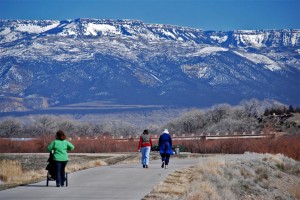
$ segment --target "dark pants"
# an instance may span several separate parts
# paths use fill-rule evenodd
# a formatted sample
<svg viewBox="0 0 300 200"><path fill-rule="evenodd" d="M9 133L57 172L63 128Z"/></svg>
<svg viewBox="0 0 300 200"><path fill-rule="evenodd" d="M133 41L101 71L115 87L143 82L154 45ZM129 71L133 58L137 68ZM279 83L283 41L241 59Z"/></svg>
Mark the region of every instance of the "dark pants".
<svg viewBox="0 0 300 200"><path fill-rule="evenodd" d="M65 179L65 168L67 164L68 161L55 161L56 165L56 184L57 186L61 185L60 186L64 185Z"/></svg>
<svg viewBox="0 0 300 200"><path fill-rule="evenodd" d="M162 154L161 155L162 162L163 160L165 163L165 165L168 165L170 157L170 154L164 153Z"/></svg>

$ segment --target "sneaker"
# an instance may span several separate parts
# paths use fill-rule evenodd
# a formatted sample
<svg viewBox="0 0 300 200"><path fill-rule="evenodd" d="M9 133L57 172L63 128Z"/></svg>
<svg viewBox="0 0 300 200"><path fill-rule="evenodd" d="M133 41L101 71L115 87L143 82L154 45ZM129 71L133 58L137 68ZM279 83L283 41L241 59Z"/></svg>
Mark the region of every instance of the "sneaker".
<svg viewBox="0 0 300 200"><path fill-rule="evenodd" d="M165 162L163 160L161 167L162 168L166 167L165 166Z"/></svg>
<svg viewBox="0 0 300 200"><path fill-rule="evenodd" d="M143 165L143 168L145 168L145 165Z"/></svg>
<svg viewBox="0 0 300 200"><path fill-rule="evenodd" d="M165 165L165 169L168 169L168 165Z"/></svg>
<svg viewBox="0 0 300 200"><path fill-rule="evenodd" d="M146 165L146 168L148 168L148 165Z"/></svg>

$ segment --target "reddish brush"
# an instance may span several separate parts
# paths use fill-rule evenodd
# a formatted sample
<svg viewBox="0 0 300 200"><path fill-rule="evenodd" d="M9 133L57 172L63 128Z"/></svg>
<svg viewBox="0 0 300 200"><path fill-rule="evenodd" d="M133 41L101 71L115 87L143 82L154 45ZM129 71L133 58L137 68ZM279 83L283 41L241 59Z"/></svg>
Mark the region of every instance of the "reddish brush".
<svg viewBox="0 0 300 200"><path fill-rule="evenodd" d="M287 136L284 136L277 138L249 139L234 139L212 140L204 140L182 141L174 141L174 145L181 145L185 147L187 151L195 153L214 153L237 154L248 152L267 153L271 153L275 154L280 153L297 160L300 160L300 135L291 135ZM134 152L137 150L138 142L131 140L125 140L121 141L110 139L87 139L83 140L74 140L70 141L74 144L75 148L73 152L80 153L91 153L114 152ZM47 146L53 138L47 137L26 141L14 141L7 139L0 139L0 153L38 153L47 152Z"/></svg>
<svg viewBox="0 0 300 200"><path fill-rule="evenodd" d="M288 136L283 136L279 138L274 138L252 139L234 139L212 140L205 140L183 141L182 145L186 147L188 151L196 153L216 153L239 154L247 152L267 153L271 153L275 154L280 153L297 160L300 160L300 135L292 135Z"/></svg>

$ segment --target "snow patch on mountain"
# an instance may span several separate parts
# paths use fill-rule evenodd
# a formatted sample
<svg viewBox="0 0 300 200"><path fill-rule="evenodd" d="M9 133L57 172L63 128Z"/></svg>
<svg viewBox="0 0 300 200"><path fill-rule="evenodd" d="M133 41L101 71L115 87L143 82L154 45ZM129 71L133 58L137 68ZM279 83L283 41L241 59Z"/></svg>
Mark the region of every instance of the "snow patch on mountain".
<svg viewBox="0 0 300 200"><path fill-rule="evenodd" d="M10 33L11 32L10 28L6 28L8 27L4 28L1 32L0 30L0 35L6 35Z"/></svg>
<svg viewBox="0 0 300 200"><path fill-rule="evenodd" d="M56 22L55 22L52 24L47 26L43 26L31 24L21 24L14 29L17 31L31 33L41 33L49 30L58 26L60 24Z"/></svg>
<svg viewBox="0 0 300 200"><path fill-rule="evenodd" d="M257 48L263 47L264 45L264 41L267 36L268 38L268 33L255 34L253 31L248 31L244 33L249 33L247 34L235 34L234 36L236 40L237 40L239 44L242 43L244 45L251 46ZM252 33L254 34L249 34Z"/></svg>
<svg viewBox="0 0 300 200"><path fill-rule="evenodd" d="M220 47L215 47L214 46L210 47L205 47L194 53L189 54L186 56L200 56L204 54L212 54L214 53L227 51L230 49L226 48Z"/></svg>
<svg viewBox="0 0 300 200"><path fill-rule="evenodd" d="M106 24L100 24L88 23L87 28L86 26L86 31L85 35L90 35L97 36L98 34L98 32L100 32L104 35L114 34L119 35L121 34L119 30L117 30L115 26L110 25Z"/></svg>
<svg viewBox="0 0 300 200"><path fill-rule="evenodd" d="M163 30L161 30L163 34L174 39L176 39L176 36L172 33L170 31L166 31L162 29Z"/></svg>
<svg viewBox="0 0 300 200"><path fill-rule="evenodd" d="M182 71L190 77L194 77L199 79L204 78L209 78L209 67L204 63L200 64L192 65L185 65L181 66Z"/></svg>
<svg viewBox="0 0 300 200"><path fill-rule="evenodd" d="M217 41L218 43L222 43L226 41L228 38L228 36L226 35L221 37L219 36L210 36L211 39Z"/></svg>
<svg viewBox="0 0 300 200"><path fill-rule="evenodd" d="M78 33L77 29L78 30L77 26L75 22L72 22L68 24L63 27L63 31L57 35L66 36L74 36L78 34Z"/></svg>
<svg viewBox="0 0 300 200"><path fill-rule="evenodd" d="M297 45L297 39L299 38L300 34L292 34L291 39L292 45Z"/></svg>
<svg viewBox="0 0 300 200"><path fill-rule="evenodd" d="M9 33L3 34L4 38L2 41L1 39L1 43L10 42L18 39L19 37L19 36L16 32L10 33L12 32L7 32Z"/></svg>
<svg viewBox="0 0 300 200"><path fill-rule="evenodd" d="M270 70L270 71L274 71L281 70L282 68L278 63L268 57L261 54L247 53L243 53L235 51L233 51L234 53L251 61L255 63L256 64L263 64L264 68Z"/></svg>

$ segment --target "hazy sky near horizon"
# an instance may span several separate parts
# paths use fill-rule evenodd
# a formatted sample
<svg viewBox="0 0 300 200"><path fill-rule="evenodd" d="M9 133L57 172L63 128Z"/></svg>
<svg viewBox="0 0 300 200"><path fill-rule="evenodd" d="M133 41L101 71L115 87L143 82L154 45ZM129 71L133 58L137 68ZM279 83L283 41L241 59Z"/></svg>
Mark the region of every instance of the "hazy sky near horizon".
<svg viewBox="0 0 300 200"><path fill-rule="evenodd" d="M0 19L22 19L26 20L30 19L41 20L39 19L56 20L60 20L82 18L117 19L125 19L140 20L146 23L169 24L202 29L205 30L225 30L248 29L300 29L300 0L0 0Z"/></svg>

